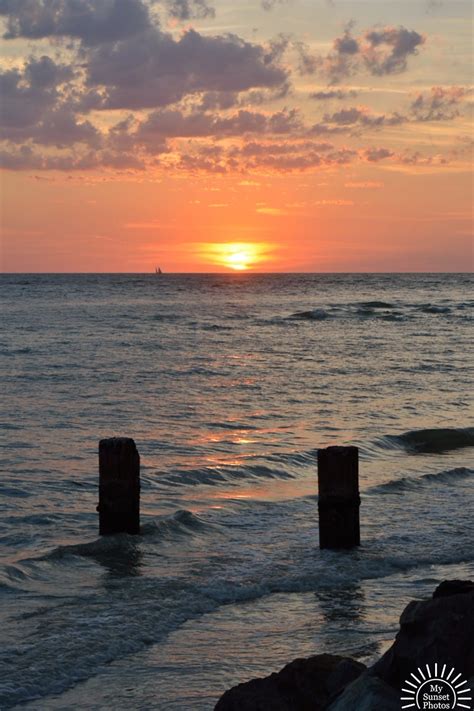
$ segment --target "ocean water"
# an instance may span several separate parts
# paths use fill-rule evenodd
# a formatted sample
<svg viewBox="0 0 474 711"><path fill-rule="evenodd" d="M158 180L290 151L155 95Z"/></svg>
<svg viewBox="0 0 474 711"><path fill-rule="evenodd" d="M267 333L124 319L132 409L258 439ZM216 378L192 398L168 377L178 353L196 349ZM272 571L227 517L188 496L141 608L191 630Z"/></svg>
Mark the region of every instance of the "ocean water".
<svg viewBox="0 0 474 711"><path fill-rule="evenodd" d="M472 389L472 278L467 275L228 275L5 275L1 277L2 319L0 365L2 389L0 506L0 708L209 710L228 686L276 670L295 657L324 652L348 653L368 663L382 653L397 629L400 612L409 599L424 597L441 579L474 576L474 434L470 396ZM318 541L316 449L332 444L355 444L360 447L362 547L350 552L319 551ZM142 462L142 536L98 537L98 439L116 434L135 438Z"/></svg>

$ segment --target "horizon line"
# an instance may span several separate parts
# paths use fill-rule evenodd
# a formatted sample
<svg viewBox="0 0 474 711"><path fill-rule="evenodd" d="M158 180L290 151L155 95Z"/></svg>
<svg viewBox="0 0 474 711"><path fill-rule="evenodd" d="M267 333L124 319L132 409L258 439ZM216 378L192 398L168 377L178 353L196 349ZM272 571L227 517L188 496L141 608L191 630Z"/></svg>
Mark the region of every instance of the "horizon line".
<svg viewBox="0 0 474 711"><path fill-rule="evenodd" d="M447 271L417 270L411 271L407 270L401 271L375 271L370 270L352 271L277 271L266 272L250 270L203 271L192 271L182 272L176 271L164 272L158 275L154 272L148 271L109 271L105 272L95 271L83 271L79 272L65 271L0 271L0 276L13 276L17 275L40 276L53 276L64 275L77 276L98 275L102 276L111 275L134 275L155 277L180 276L211 276L215 275L240 276L305 275L311 275L324 274L333 275L337 274L344 275L366 275L370 274L377 275L390 275L421 274L425 275L434 274L446 275L450 274L469 275L474 275L473 271L459 271L455 270Z"/></svg>

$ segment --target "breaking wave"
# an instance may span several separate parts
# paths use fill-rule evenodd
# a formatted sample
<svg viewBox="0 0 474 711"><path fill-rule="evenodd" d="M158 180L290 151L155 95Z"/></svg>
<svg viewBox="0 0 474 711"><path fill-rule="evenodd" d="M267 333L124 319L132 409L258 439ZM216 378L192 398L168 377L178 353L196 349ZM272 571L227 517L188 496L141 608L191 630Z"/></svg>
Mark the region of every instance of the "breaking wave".
<svg viewBox="0 0 474 711"><path fill-rule="evenodd" d="M474 446L474 428L469 427L467 428L453 428L425 429L409 431L399 435L387 435L380 442L381 446L388 449L394 448L395 449L400 448L412 453L421 454L442 453L462 448L470 447Z"/></svg>
<svg viewBox="0 0 474 711"><path fill-rule="evenodd" d="M433 484L452 484L453 482L465 480L474 476L474 470L466 467L460 467L452 469L428 473L417 477L404 477L397 480L393 480L371 488L368 493L386 492L401 493L405 491L421 488Z"/></svg>

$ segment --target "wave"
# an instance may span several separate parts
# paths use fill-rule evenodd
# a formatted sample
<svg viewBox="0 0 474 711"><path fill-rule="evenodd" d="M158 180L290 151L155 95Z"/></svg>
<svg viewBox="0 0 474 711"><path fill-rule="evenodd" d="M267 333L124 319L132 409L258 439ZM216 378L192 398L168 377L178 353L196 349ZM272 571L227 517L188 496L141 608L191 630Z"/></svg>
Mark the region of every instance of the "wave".
<svg viewBox="0 0 474 711"><path fill-rule="evenodd" d="M226 421L228 422L220 421L213 421L204 423L211 428L216 428L232 430L257 430L258 427L249 423L233 421Z"/></svg>
<svg viewBox="0 0 474 711"><path fill-rule="evenodd" d="M421 488L434 483L451 484L454 482L468 479L474 475L474 469L466 467L459 467L453 469L436 472L427 473L417 477L404 477L397 480L393 480L371 488L367 493L387 492L401 493L407 490L411 490Z"/></svg>
<svg viewBox="0 0 474 711"><path fill-rule="evenodd" d="M324 320L330 317L329 312L320 308L304 311L293 313L289 318L291 319L314 320Z"/></svg>
<svg viewBox="0 0 474 711"><path fill-rule="evenodd" d="M394 305L394 303L378 300L337 304L333 303L326 307L321 306L316 308L299 311L287 316L285 320L312 320L319 321L331 318L358 319L375 319L389 321L402 321L415 318L419 315L450 315L454 310L460 310L470 307L468 303L457 304L407 303ZM461 318L460 313L456 318Z"/></svg>
<svg viewBox="0 0 474 711"><path fill-rule="evenodd" d="M457 449L474 446L474 427L466 428L441 428L425 429L409 431L399 435L387 435L378 443L384 448L390 449L397 448L404 449L410 453L421 454L443 453Z"/></svg>
<svg viewBox="0 0 474 711"><path fill-rule="evenodd" d="M376 309L380 308L389 309L395 308L393 304L389 302L379 301L366 301L368 302L363 302L362 301L361 306L372 309Z"/></svg>
<svg viewBox="0 0 474 711"><path fill-rule="evenodd" d="M420 310L424 313L433 314L437 314L450 313L451 311L450 307L446 306L440 306L429 304L427 304L420 307Z"/></svg>
<svg viewBox="0 0 474 711"><path fill-rule="evenodd" d="M147 522L141 526L140 536L134 536L124 533L101 537L91 542L59 546L44 556L42 560L56 560L73 556L77 556L89 558L101 558L104 554L121 556L136 550L142 542L151 539L166 540L178 537L190 537L215 532L218 527L205 521L188 510L178 510L172 514L163 516Z"/></svg>
<svg viewBox="0 0 474 711"><path fill-rule="evenodd" d="M264 478L269 479L293 479L294 475L283 469L279 469L263 465L246 465L245 464L232 466L226 465L210 468L205 467L201 468L185 470L176 470L172 473L160 476L159 483L165 482L172 485L179 486L208 485L213 486L222 483L230 483L244 479Z"/></svg>

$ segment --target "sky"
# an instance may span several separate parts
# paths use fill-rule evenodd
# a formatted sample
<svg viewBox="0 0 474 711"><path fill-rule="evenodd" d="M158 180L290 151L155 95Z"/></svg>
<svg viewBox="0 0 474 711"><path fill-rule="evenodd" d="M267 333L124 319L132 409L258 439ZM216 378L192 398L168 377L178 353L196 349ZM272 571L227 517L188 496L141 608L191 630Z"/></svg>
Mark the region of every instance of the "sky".
<svg viewBox="0 0 474 711"><path fill-rule="evenodd" d="M0 0L1 236L0 267L3 272L153 272L158 265L165 272L420 272L471 271L473 264L472 213L472 5L464 0Z"/></svg>

